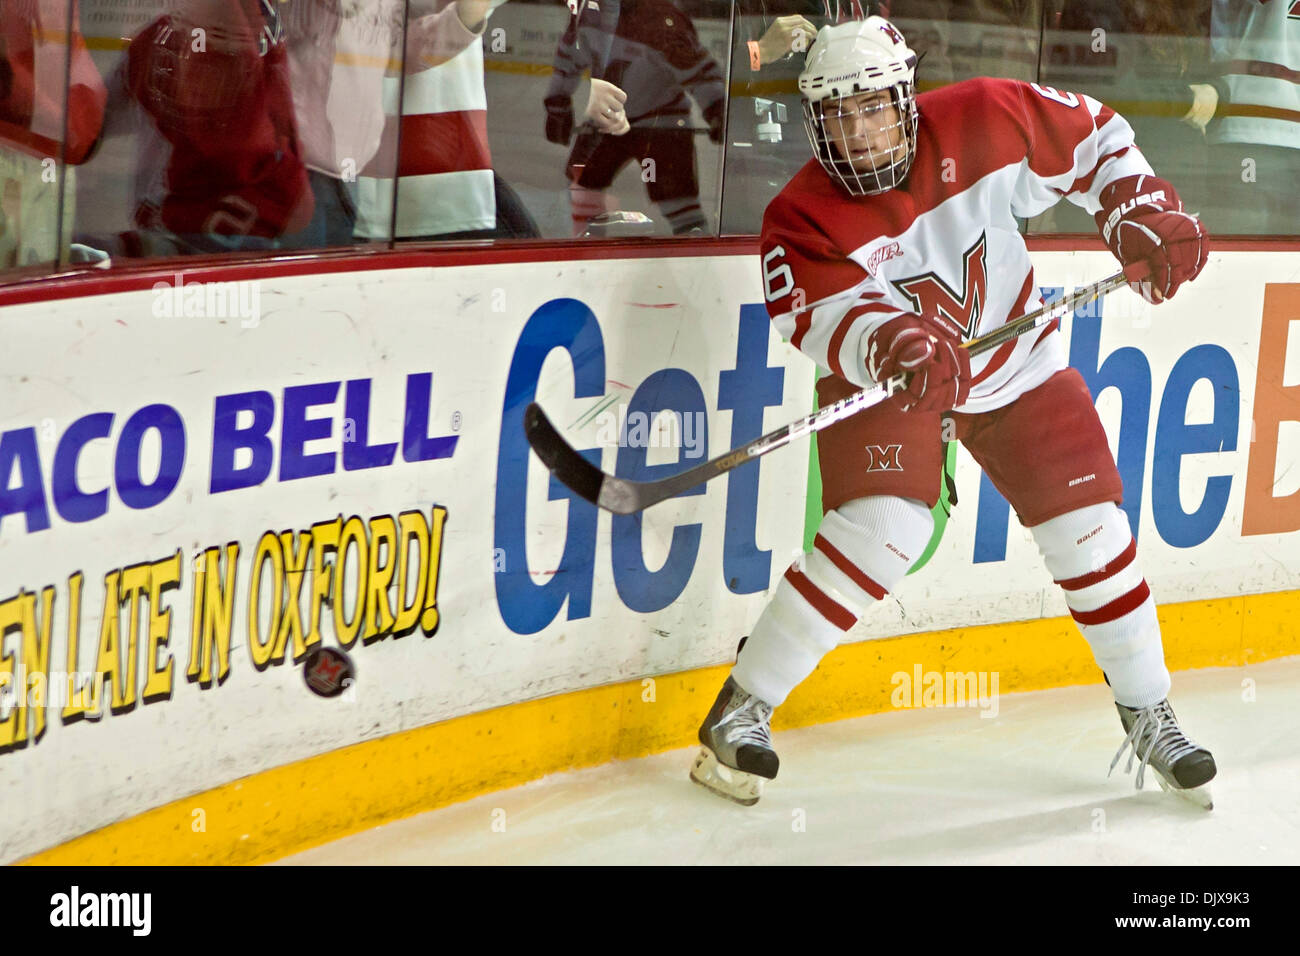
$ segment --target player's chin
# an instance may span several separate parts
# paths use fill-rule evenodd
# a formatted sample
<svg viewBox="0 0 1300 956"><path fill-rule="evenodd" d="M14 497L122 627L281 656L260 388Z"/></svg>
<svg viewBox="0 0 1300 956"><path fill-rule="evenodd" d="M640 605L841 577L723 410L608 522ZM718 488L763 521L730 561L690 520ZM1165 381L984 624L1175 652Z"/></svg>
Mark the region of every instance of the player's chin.
<svg viewBox="0 0 1300 956"><path fill-rule="evenodd" d="M859 176L870 176L885 171L891 164L891 159L888 153L883 156L866 152L856 153L850 152L848 160L842 159L839 164Z"/></svg>
<svg viewBox="0 0 1300 956"><path fill-rule="evenodd" d="M885 172L898 161L902 158L904 150L896 149L892 151L873 151L869 149L864 149L860 151L847 150L848 159L841 161L859 175L864 176Z"/></svg>

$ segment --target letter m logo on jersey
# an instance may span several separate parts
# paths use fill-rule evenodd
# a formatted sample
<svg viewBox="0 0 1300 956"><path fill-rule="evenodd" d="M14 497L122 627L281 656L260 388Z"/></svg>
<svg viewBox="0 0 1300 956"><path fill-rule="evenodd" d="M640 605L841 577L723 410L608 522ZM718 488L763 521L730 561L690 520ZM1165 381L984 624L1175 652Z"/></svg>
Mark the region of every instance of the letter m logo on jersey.
<svg viewBox="0 0 1300 956"><path fill-rule="evenodd" d="M959 292L954 292L934 271L914 277L893 281L894 286L909 300L914 311L927 316L946 320L963 339L973 338L981 316L987 287L986 235L982 232L978 240L962 254L963 273Z"/></svg>

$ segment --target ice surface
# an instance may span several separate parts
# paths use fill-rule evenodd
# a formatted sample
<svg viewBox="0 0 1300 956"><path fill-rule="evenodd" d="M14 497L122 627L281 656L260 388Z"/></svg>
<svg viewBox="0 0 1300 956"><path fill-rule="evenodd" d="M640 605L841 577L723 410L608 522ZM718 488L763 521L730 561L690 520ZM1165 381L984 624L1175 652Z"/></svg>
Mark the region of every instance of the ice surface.
<svg viewBox="0 0 1300 956"><path fill-rule="evenodd" d="M1107 687L1102 685L1002 696L992 719L971 708L898 711L775 734L782 770L756 806L745 808L724 800L689 782L687 772L696 748L560 774L356 834L283 860L295 864L1012 864L1297 864L1300 852L1300 657L1251 666L1177 673L1170 699L1188 736L1212 750L1218 764L1212 813L1159 789L1151 776L1137 793L1122 761L1108 781L1106 768L1124 736Z"/></svg>

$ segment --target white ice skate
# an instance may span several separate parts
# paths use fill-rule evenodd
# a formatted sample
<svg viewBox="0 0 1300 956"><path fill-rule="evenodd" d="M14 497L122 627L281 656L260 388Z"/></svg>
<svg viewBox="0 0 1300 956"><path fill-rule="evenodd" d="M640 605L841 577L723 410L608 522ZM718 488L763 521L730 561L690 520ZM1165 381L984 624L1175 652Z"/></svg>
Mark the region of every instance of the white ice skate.
<svg viewBox="0 0 1300 956"><path fill-rule="evenodd" d="M1162 790L1171 791L1208 810L1214 808L1208 783L1216 774L1216 765L1210 752L1191 741L1181 729L1167 699L1151 707L1136 710L1116 703L1127 736L1110 764L1111 773L1127 748L1132 747L1124 773L1131 772L1134 756L1139 757L1140 761L1135 783L1137 790L1143 787L1145 769L1149 763L1156 773L1156 780Z"/></svg>
<svg viewBox="0 0 1300 956"><path fill-rule="evenodd" d="M726 798L746 806L754 805L762 795L762 780L776 778L779 761L771 745L770 722L773 708L758 698L749 694L729 677L699 731L699 739L703 746L689 772L692 780Z"/></svg>

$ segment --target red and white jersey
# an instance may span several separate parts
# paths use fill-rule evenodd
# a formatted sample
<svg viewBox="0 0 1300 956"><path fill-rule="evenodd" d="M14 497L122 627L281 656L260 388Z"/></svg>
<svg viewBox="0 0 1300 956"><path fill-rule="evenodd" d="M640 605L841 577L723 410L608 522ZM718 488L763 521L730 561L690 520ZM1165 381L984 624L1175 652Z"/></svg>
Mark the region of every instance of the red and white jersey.
<svg viewBox="0 0 1300 956"><path fill-rule="evenodd" d="M768 206L763 223L761 252L768 311L779 333L824 368L860 386L872 384L864 362L872 332L899 314L918 313L943 320L966 340L987 333L1041 305L1025 243L1015 218L1037 216L1064 197L1092 213L1099 211L1098 195L1111 181L1153 171L1134 144L1132 129L1120 115L1090 97L1013 80L982 78L957 83L920 95L916 158L905 184L876 196L850 196L814 160L809 162ZM972 360L972 386L962 412L982 412L1008 404L1067 365L1055 322L1041 332L1024 335Z"/></svg>

